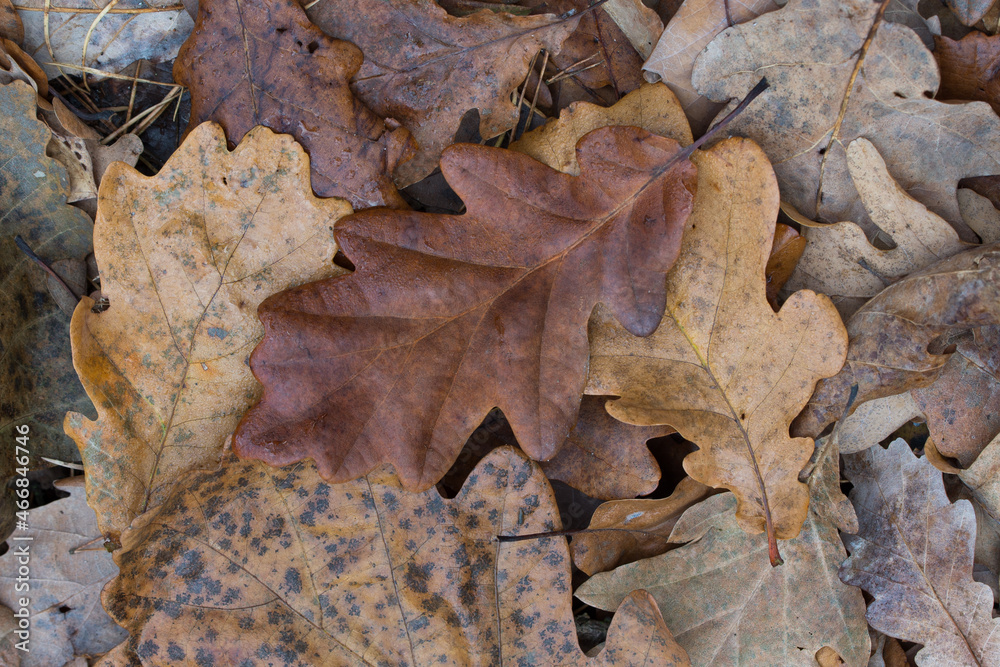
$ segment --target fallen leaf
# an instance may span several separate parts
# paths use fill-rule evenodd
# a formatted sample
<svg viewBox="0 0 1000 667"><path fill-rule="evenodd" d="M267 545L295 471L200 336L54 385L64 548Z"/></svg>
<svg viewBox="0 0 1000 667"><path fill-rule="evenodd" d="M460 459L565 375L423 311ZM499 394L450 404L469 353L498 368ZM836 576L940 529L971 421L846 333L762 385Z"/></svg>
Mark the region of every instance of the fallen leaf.
<svg viewBox="0 0 1000 667"><path fill-rule="evenodd" d="M701 448L684 459L684 470L699 482L735 491L739 504L737 520L750 533L765 531L784 540L796 536L806 516L809 494L797 477L814 448L809 438L789 439L788 425L805 403L817 379L835 374L842 364L848 341L839 317L829 298L806 291L794 293L776 315L766 301L764 269L770 250L779 203L776 179L763 152L749 140L729 139L692 159L698 167L698 195L684 234L680 256L668 275L666 315L654 335L637 339L614 322L607 309L597 309L590 324L591 360L587 393L621 396L607 406L612 416L632 424L668 424Z"/></svg>
<svg viewBox="0 0 1000 667"><path fill-rule="evenodd" d="M0 87L0 151L0 219L4 228L0 242L0 274L4 275L0 296L0 351L0 441L14 443L15 425L30 425L31 454L67 461L78 460L74 445L62 432L62 420L66 409L91 412L93 408L74 372L68 342L69 317L63 314L49 286L49 276L14 243L18 234L32 251L51 265L62 259L81 263L92 248L92 222L81 210L67 205L68 181L64 168L45 154L51 133L47 126L36 118L36 93L28 84L18 81ZM0 510L0 535L5 536L10 515ZM0 466L14 465L8 456Z"/></svg>
<svg viewBox="0 0 1000 667"><path fill-rule="evenodd" d="M1000 241L1000 211L997 210L989 199L968 188L961 188L956 192L963 220L979 237L983 243L995 243Z"/></svg>
<svg viewBox="0 0 1000 667"><path fill-rule="evenodd" d="M670 547L668 538L674 526L685 510L709 496L713 489L685 476L668 497L659 499L614 500L600 505L594 513L587 528L595 532L585 532L572 536L571 549L574 564L588 575L611 570L622 565L665 553Z"/></svg>
<svg viewBox="0 0 1000 667"><path fill-rule="evenodd" d="M935 44L934 55L940 69L941 77L941 85L937 97L943 100L977 100L989 103L996 112L1000 113L1000 82L997 78L1000 68L1000 36L996 35L989 36L974 30L960 40L953 40L945 36L935 36Z"/></svg>
<svg viewBox="0 0 1000 667"><path fill-rule="evenodd" d="M911 392L906 392L870 400L858 405L850 415L838 421L838 431L840 435L840 451L845 454L861 451L884 440L895 432L902 425L916 417L922 416L920 408L916 403Z"/></svg>
<svg viewBox="0 0 1000 667"><path fill-rule="evenodd" d="M48 81L41 67L15 43L3 37L0 41L0 84L7 84L19 80L29 84L38 94L38 104L42 107L48 104L46 100L48 93Z"/></svg>
<svg viewBox="0 0 1000 667"><path fill-rule="evenodd" d="M29 511L29 530L19 530L8 544L10 548L0 559L0 603L14 610L22 609L19 598L27 598L30 624L29 652L22 654L21 667L59 667L70 664L76 656L98 655L112 649L127 637L127 633L113 622L101 606L100 597L103 586L119 573L110 554L104 549L93 511L87 504L83 477L73 477L56 483L56 488L70 495ZM26 555L29 560L29 589L18 588L19 567Z"/></svg>
<svg viewBox="0 0 1000 667"><path fill-rule="evenodd" d="M808 244L788 287L791 291L807 288L830 295L845 320L873 296L906 275L969 248L948 223L911 197L894 180L874 145L865 139L852 141L847 150L847 163L853 183L870 218L880 230L890 235L897 247L883 251L870 243L861 227L849 221L825 226L802 227Z"/></svg>
<svg viewBox="0 0 1000 667"><path fill-rule="evenodd" d="M664 29L643 67L647 79L654 81L663 81L678 97L695 133L699 136L705 132L713 118L724 105L710 100L697 92L691 80L695 59L714 37L731 25L727 19L727 7L734 23L742 23L753 19L762 14L778 9L779 5L773 0L686 0Z"/></svg>
<svg viewBox="0 0 1000 667"><path fill-rule="evenodd" d="M614 127L592 131L578 143L581 176L561 174L517 152L472 145L453 145L442 156L442 172L469 209L461 216L374 210L358 213L337 225L338 244L357 268L351 275L289 290L264 302L258 310L266 335L251 357L251 369L265 387L263 400L244 417L234 436L234 448L240 455L280 465L312 457L325 478L338 482L354 479L384 462L393 464L407 490L428 489L446 473L471 433L493 407L503 410L524 452L539 461L556 455L574 424L586 380L587 353L586 322L597 303L606 301L632 334L649 335L663 313L665 273L674 260L691 203L696 172L675 142L635 128Z"/></svg>
<svg viewBox="0 0 1000 667"><path fill-rule="evenodd" d="M821 381L805 409L793 424L793 434L814 437L843 414L854 384L858 387L852 411L871 400L912 391L916 406L927 415L930 433L942 454L965 459L967 465L1000 429L1000 392L997 387L997 370L1000 364L995 347L1000 325L1000 277L1000 247L993 245L971 249L914 273L884 290L854 314L847 324L850 341L846 365L837 376Z"/></svg>
<svg viewBox="0 0 1000 667"><path fill-rule="evenodd" d="M994 4L996 0L944 0L945 3L958 18L963 25L972 26L981 20L986 13Z"/></svg>
<svg viewBox="0 0 1000 667"><path fill-rule="evenodd" d="M25 30L24 49L36 60L41 63L50 79L65 74L80 76L80 66L116 73L135 61L168 62L176 57L180 46L191 31L193 23L185 10L179 9L177 0L119 0L112 5L117 11L153 8L160 10L135 14L113 12L102 15L89 12L68 12L42 11L50 7L49 0L17 0ZM114 0L60 0L59 7L84 10L103 9ZM60 68L54 63L65 63L68 67Z"/></svg>
<svg viewBox="0 0 1000 667"><path fill-rule="evenodd" d="M301 7L293 0L265 0L246 4L245 0L201 0L196 27L174 62L175 81L192 89L192 110L189 131L207 119L220 123L231 143L238 143L254 126L265 125L276 132L291 134L307 149L312 167L312 187L320 197L343 196L359 209L374 206L407 207L392 183L392 171L414 149L407 130L392 129L351 93L348 83L362 65L362 54L354 45L331 38L310 23Z"/></svg>
<svg viewBox="0 0 1000 667"><path fill-rule="evenodd" d="M0 0L0 38L8 39L19 44L23 42L24 36L23 24L12 4L10 0Z"/></svg>
<svg viewBox="0 0 1000 667"><path fill-rule="evenodd" d="M605 500L634 497L654 492L660 480L660 467L646 445L647 440L673 433L674 429L664 426L636 426L618 421L610 416L604 408L605 397L585 396L581 402L577 423L554 457L540 464L548 478L562 481L594 498Z"/></svg>
<svg viewBox="0 0 1000 667"><path fill-rule="evenodd" d="M774 238L765 269L766 289L766 299L776 313L779 309L778 298L779 293L793 274L807 246L807 238L788 225L776 223Z"/></svg>
<svg viewBox="0 0 1000 667"><path fill-rule="evenodd" d="M52 100L53 112L44 118L53 130L67 136L82 139L92 164L93 181L99 186L105 172L112 162L120 161L134 167L143 151L143 143L137 135L128 133L122 135L110 145L101 144L101 135L74 115L57 97Z"/></svg>
<svg viewBox="0 0 1000 667"><path fill-rule="evenodd" d="M16 644L22 640L15 633L19 630L18 623L18 619L14 617L14 612L10 609L4 606L0 605L0 660L5 667L20 667L22 652L16 648ZM0 0L1 5L3 0Z"/></svg>
<svg viewBox="0 0 1000 667"><path fill-rule="evenodd" d="M842 584L835 575L845 552L836 528L810 512L800 535L782 544L787 563L777 568L768 565L765 542L745 534L736 518L737 501L730 492L708 498L684 512L668 539L685 545L661 555L594 575L577 589L576 598L601 609L611 610L634 589L647 589L657 601L667 625L694 665L816 666L814 655L824 646L831 646L850 665L860 667L867 663L871 645L864 616L865 603L859 589Z"/></svg>
<svg viewBox="0 0 1000 667"><path fill-rule="evenodd" d="M672 640L648 594L637 590L619 610L608 634L609 644L596 660L588 661L578 647L572 613L569 554L563 537L498 544L495 535L515 535L559 528L553 493L539 467L512 448L497 449L479 464L455 499L446 501L433 489L420 494L409 493L384 469L349 483L333 486L325 484L310 463L277 470L257 462L229 459L220 473L195 473L163 505L143 517L124 537L124 549L116 555L122 573L104 591L104 606L133 634L117 654L157 665L195 659L219 664L266 659L307 664L444 664L689 665L685 655Z"/></svg>
<svg viewBox="0 0 1000 667"><path fill-rule="evenodd" d="M263 298L284 288L337 274L332 224L351 210L344 200L315 198L309 186L308 159L291 137L262 128L253 129L230 154L221 127L207 122L194 130L156 177L146 177L119 162L111 167L102 186L94 248L102 279L102 295L110 300L109 309L94 313L92 299L85 298L74 312L71 333L74 362L84 386L99 410L96 422L72 412L66 416L66 431L76 441L87 471L88 497L103 532L114 542L134 518L165 498L182 472L216 466L225 441L246 409L258 399L260 389L245 361L263 332L255 311Z"/></svg>
<svg viewBox="0 0 1000 667"><path fill-rule="evenodd" d="M897 439L886 449L875 447L845 457L845 474L854 486L850 497L859 514L860 532L845 539L850 556L840 569L840 577L845 583L862 588L875 598L866 615L871 627L890 636L924 645L917 655L917 664L977 665L996 664L1000 661L1000 621L991 618L992 594L988 587L972 580L973 552L976 528L973 508L967 501L949 502L939 472L924 459L917 459L903 439Z"/></svg>
<svg viewBox="0 0 1000 667"><path fill-rule="evenodd" d="M676 140L683 146L690 145L693 141L690 129L675 96L664 84L646 84L622 98L619 102L609 108L585 102L576 102L560 112L559 117L534 130L527 132L510 145L510 149L521 152L559 171L574 175L580 175L580 166L577 159L577 144L584 135L601 127L625 125L639 127L651 133Z"/></svg>
<svg viewBox="0 0 1000 667"><path fill-rule="evenodd" d="M961 231L964 227L955 197L956 184L962 177L1000 173L1000 119L982 103L947 104L931 99L940 82L933 56L910 28L882 21L880 11L886 5L865 0L790 0L784 8L724 31L700 54L691 77L697 91L718 102L741 97L765 74L771 84L760 101L731 124L728 131L756 140L772 160L783 198L808 218L827 222L864 221L866 215L847 170L847 146L862 135L877 148L893 177L910 195ZM873 40L866 47L866 37L876 28Z"/></svg>
<svg viewBox="0 0 1000 667"><path fill-rule="evenodd" d="M437 167L443 149L450 143L464 114L471 109L480 110L480 136L490 138L512 128L519 112L509 97L526 76L529 62L540 48L555 52L576 27L577 19L562 20L550 15L521 17L484 10L465 17L451 17L431 0L356 0L350 3L324 1L312 4L308 12L310 19L328 35L357 44L366 59L354 78L352 88L357 96L382 117L396 119L411 131L419 146L416 157L398 168L395 181L400 188L419 181Z"/></svg>

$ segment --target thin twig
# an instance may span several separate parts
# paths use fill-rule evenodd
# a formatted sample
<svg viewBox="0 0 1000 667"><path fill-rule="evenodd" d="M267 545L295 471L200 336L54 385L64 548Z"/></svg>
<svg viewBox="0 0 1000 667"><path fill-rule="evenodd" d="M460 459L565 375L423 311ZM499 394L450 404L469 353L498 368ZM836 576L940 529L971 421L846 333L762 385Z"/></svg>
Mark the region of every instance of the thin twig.
<svg viewBox="0 0 1000 667"><path fill-rule="evenodd" d="M44 7L30 7L13 5L14 9L20 12L34 12L84 14L98 14L104 12L104 9L94 8L79 8L57 7L46 6ZM185 8L183 4L164 7L152 7L128 9L113 9L104 13L119 14L136 14L155 13L179 11L184 11ZM48 5L48 0L46 0L46 5Z"/></svg>

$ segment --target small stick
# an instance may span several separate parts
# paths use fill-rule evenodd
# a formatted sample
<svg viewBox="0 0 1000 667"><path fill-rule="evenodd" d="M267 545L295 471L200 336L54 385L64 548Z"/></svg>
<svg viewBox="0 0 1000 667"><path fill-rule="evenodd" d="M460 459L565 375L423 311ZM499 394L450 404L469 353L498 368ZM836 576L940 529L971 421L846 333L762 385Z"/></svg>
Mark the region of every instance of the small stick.
<svg viewBox="0 0 1000 667"><path fill-rule="evenodd" d="M18 234L15 238L15 243L20 250L30 259L45 271L51 276L80 302L80 296L75 293L60 276L39 257L33 251L23 239Z"/></svg>

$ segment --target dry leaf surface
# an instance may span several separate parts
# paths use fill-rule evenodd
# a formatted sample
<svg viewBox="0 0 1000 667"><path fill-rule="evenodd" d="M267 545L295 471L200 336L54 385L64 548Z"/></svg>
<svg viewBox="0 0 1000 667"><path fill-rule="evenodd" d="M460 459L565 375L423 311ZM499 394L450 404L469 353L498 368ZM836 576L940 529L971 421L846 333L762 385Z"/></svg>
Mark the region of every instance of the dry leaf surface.
<svg viewBox="0 0 1000 667"><path fill-rule="evenodd" d="M845 320L869 299L904 276L968 248L949 224L907 194L892 177L874 145L865 139L852 141L847 150L847 162L853 183L872 222L891 237L897 246L890 250L881 250L871 244L860 226L848 221L826 226L802 227L808 243L796 271L788 285L789 290L808 288L829 295L834 301Z"/></svg>
<svg viewBox="0 0 1000 667"><path fill-rule="evenodd" d="M756 140L771 158L781 186L782 197L807 217L829 222L864 221L865 213L848 172L846 150L851 141L863 136L874 144L896 181L917 200L955 226L963 225L954 193L961 177L1000 173L1000 119L981 103L947 104L930 99L939 86L939 76L931 53L908 27L882 21L868 49L862 48L882 5L868 0L790 0L784 8L722 32L698 58L692 79L699 92L718 102L743 97L763 75L772 86L729 127L730 131Z"/></svg>
<svg viewBox="0 0 1000 667"><path fill-rule="evenodd" d="M738 521L748 532L763 532L766 523L762 492L765 488L776 536L783 539L795 536L806 517L809 494L797 477L814 448L810 439L788 438L788 425L806 402L817 379L835 374L841 367L847 347L846 334L833 305L826 297L806 291L794 293L776 315L765 298L765 266L769 255L779 203L777 184L765 154L749 140L730 139L697 156L699 192L683 238L681 254L668 276L666 316L655 334L636 339L615 322L607 310L599 309L591 320L591 370L587 392L622 397L607 406L612 416L633 424L669 424L702 449L684 458L685 471L701 483L733 490L739 502Z"/></svg>
<svg viewBox="0 0 1000 667"><path fill-rule="evenodd" d="M110 555L103 547L93 510L87 504L83 477L74 477L57 483L55 487L71 495L30 511L29 529L16 531L15 537L32 539L8 542L10 550L0 558L0 603L14 609L20 609L19 598L26 597L30 600L30 651L21 655L21 667L59 667L70 664L76 656L99 655L115 647L127 637L127 633L114 623L102 607L100 597L103 586L119 573ZM26 553L29 557L30 589L18 591L18 566Z"/></svg>
<svg viewBox="0 0 1000 667"><path fill-rule="evenodd" d="M36 92L22 81L0 86L0 170L0 220L3 226L0 241L0 333L0 438L9 444L15 440L14 425L27 423L31 428L32 454L54 457L66 461L78 460L71 442L63 435L61 424L66 410L93 411L74 370L67 341L69 318L60 308L57 299L66 296L75 301L14 243L18 234L39 257L52 264L68 259L79 268L92 248L92 222L82 211L66 204L70 184L64 168L45 153L52 132L36 116ZM7 457L0 466L14 465Z"/></svg>
<svg viewBox="0 0 1000 667"><path fill-rule="evenodd" d="M267 660L298 664L461 665L531 664L680 666L689 664L665 628L654 603L646 593L636 591L616 614L604 652L588 661L578 647L572 615L569 554L563 537L498 544L495 537L558 529L559 519L552 491L538 467L511 447L494 451L477 466L456 498L446 501L433 489L420 494L409 493L384 469L349 483L329 486L310 463L277 470L254 461L229 460L221 473L198 473L125 536L125 548L116 556L122 572L105 591L105 606L133 635L114 657L159 664L198 660L216 663Z"/></svg>
<svg viewBox="0 0 1000 667"><path fill-rule="evenodd" d="M331 263L336 250L332 229L334 222L351 211L344 200L315 198L309 186L308 162L302 149L290 138L260 127L250 132L233 153L228 151L221 127L208 122L195 129L156 177L146 177L121 163L112 166L102 186L94 249L102 278L102 295L110 300L109 309L94 313L92 300L84 298L74 314L71 334L75 366L99 412L96 422L74 412L66 416L66 430L78 444L87 470L88 496L103 532L115 541L134 518L162 500L183 471L217 465L224 443L243 413L259 396L259 388L245 361L263 332L255 311L263 298L280 290L341 272Z"/></svg>
<svg viewBox="0 0 1000 667"><path fill-rule="evenodd" d="M443 173L469 209L461 216L375 210L358 213L338 225L337 241L358 270L348 276L290 290L266 301L259 310L266 334L250 360L253 372L265 386L263 399L242 421L233 440L238 454L281 464L313 457L323 476L333 481L351 480L384 462L393 463L407 489L427 489L445 474L471 433L492 408L501 407L526 454L543 461L558 453L575 421L586 378L588 317L598 302L605 302L634 335L649 335L658 325L664 306L664 276L677 254L682 229L690 210L695 174L676 142L630 127L591 131L578 145L581 176L561 174L519 153L471 145L454 145L443 155Z"/></svg>
<svg viewBox="0 0 1000 667"><path fill-rule="evenodd" d="M799 536L781 544L786 563L776 569L768 564L765 541L746 535L735 518L737 502L731 493L714 496L685 511L675 526L669 540L688 543L678 549L593 576L576 591L577 598L601 609L612 609L634 589L647 589L659 603L668 627L696 665L815 666L815 654L826 645L832 647L851 666L864 667L869 655L868 629L864 617L864 601L859 589L842 584L835 575L845 552L836 528L811 512Z"/></svg>
<svg viewBox="0 0 1000 667"><path fill-rule="evenodd" d="M937 95L940 100L976 100L988 103L1000 114L1000 81L997 77L1000 66L1000 36L994 35L990 36L974 30L960 40L953 40L945 36L936 36L934 54L941 73L941 85Z"/></svg>
<svg viewBox="0 0 1000 667"><path fill-rule="evenodd" d="M417 155L398 169L395 181L401 188L416 182L436 168L443 149L450 143L466 110L479 109L481 137L490 138L514 127L518 111L509 96L524 79L531 59L542 48L555 53L576 27L577 19L558 20L552 15L521 17L484 10L465 17L452 17L431 0L358 0L349 3L324 1L312 4L308 12L310 19L327 34L356 44L364 54L364 63L354 78L353 91L380 116L397 120L411 131L419 146Z"/></svg>
<svg viewBox="0 0 1000 667"><path fill-rule="evenodd" d="M853 385L859 386L852 410L872 400L913 391L913 399L928 418L929 431L943 454L963 458L967 466L1000 429L1000 386L996 340L1000 334L1000 293L1000 247L992 245L969 250L915 272L880 293L854 314L847 324L850 341L846 365L836 376L820 382L806 409L795 421L793 433L814 436L843 415Z"/></svg>
<svg viewBox="0 0 1000 667"><path fill-rule="evenodd" d="M356 209L377 206L407 207L391 182L395 165L413 152L412 140L405 129L392 129L352 94L348 83L362 65L362 54L354 45L329 37L311 23L295 0L266 0L248 3L244 0L201 0L196 28L176 59L174 78L192 90L191 129L208 119L220 123L233 144L239 143L252 127L263 124L276 132L291 134L307 149L312 167L312 187L319 196L347 198Z"/></svg>
<svg viewBox="0 0 1000 667"><path fill-rule="evenodd" d="M948 502L940 473L924 459L917 459L904 441L898 438L886 450L879 446L845 457L845 474L854 486L850 497L859 514L860 532L846 539L850 557L841 568L840 577L846 583L863 588L875 598L866 615L872 627L891 636L925 645L917 655L917 664L980 665L1000 665L1000 621L991 617L993 597L988 587L971 579L976 528L974 511L968 501Z"/></svg>

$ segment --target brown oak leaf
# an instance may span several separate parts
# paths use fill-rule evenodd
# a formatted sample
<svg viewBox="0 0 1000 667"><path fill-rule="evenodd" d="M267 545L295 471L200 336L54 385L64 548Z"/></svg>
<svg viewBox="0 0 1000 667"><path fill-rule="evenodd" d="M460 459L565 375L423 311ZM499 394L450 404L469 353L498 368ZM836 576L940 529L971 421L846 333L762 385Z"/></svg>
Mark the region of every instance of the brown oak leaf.
<svg viewBox="0 0 1000 667"><path fill-rule="evenodd" d="M1000 348L1000 243L967 250L912 274L881 292L853 315L847 325L850 342L846 364L837 376L821 381L805 409L793 425L792 433L814 437L844 413L854 384L858 388L852 412L869 401L911 392L914 403L902 403L893 413L907 419L914 405L926 415L931 435L941 454L958 458L963 465L969 465L1000 429Z"/></svg>
<svg viewBox="0 0 1000 667"><path fill-rule="evenodd" d="M681 231L690 211L696 173L676 142L633 128L613 127L590 132L578 145L580 177L559 173L518 152L463 144L450 146L441 159L444 176L469 207L467 214L458 216L377 210L362 212L338 224L337 239L344 253L358 268L353 274L287 291L266 301L259 310L266 336L251 357L251 369L264 386L263 400L243 418L233 442L238 454L282 465L311 456L324 477L337 482L353 479L384 462L392 463L407 489L427 489L446 473L468 437L492 407L501 407L524 451L539 461L556 455L575 421L586 380L588 318L597 303L604 302L633 335L649 335L662 317L665 299L664 275L678 253Z"/></svg>
<svg viewBox="0 0 1000 667"><path fill-rule="evenodd" d="M527 73L529 63L540 48L557 53L563 41L575 30L578 19L563 20L551 15L516 16L483 10L465 17L451 17L432 0L355 0L351 2L327 1L312 3L308 13L313 22L327 34L356 44L364 54L364 63L354 77L352 88L356 95L383 117L396 119L411 131L419 145L418 155L398 168L395 182L402 188L423 178L436 168L443 149L450 143L466 110L479 109L481 136L489 138L511 128L517 119L517 108L509 97Z"/></svg>
<svg viewBox="0 0 1000 667"><path fill-rule="evenodd" d="M866 614L871 627L897 638L924 645L916 657L917 663L979 666L1000 664L1000 620L992 618L993 595L986 585L973 581L972 574L976 526L974 510L968 501L949 502L940 472L924 459L917 459L903 439L897 439L885 449L878 445L860 453L845 456L845 474L854 486L850 497L857 510L860 526L858 534L845 539L850 556L841 567L840 578L846 583L860 587L875 597Z"/></svg>
<svg viewBox="0 0 1000 667"><path fill-rule="evenodd" d="M221 665L275 661L283 664L432 665L552 664L582 666L686 667L691 664L669 634L650 595L638 590L619 607L600 656L588 660L578 646L571 608L570 560L564 537L497 544L496 535L514 535L558 529L559 517L552 490L538 466L513 448L498 448L477 466L455 499L443 499L434 488L419 494L405 492L396 477L383 468L353 482L329 486L308 462L277 470L259 462L228 459L222 473L195 473L160 507L141 518L126 535L117 559L122 573L105 589L103 600L111 615L132 634L113 654L112 664L129 664L128 659L157 665L195 661Z"/></svg>
<svg viewBox="0 0 1000 667"><path fill-rule="evenodd" d="M376 206L407 207L391 181L394 168L412 152L412 140L407 131L382 120L351 93L348 83L362 65L362 53L352 44L329 37L309 21L299 4L293 0L201 0L196 26L180 52L174 66L174 79L191 90L192 106L189 132L204 121L215 121L223 127L232 145L238 144L249 130L258 124L295 137L310 155L313 190L321 197L345 197L357 208Z"/></svg>
<svg viewBox="0 0 1000 667"><path fill-rule="evenodd" d="M794 293L775 314L765 297L765 267L771 246L779 204L777 183L763 150L747 139L729 139L694 157L698 170L698 194L684 234L680 256L668 275L666 315L656 333L644 339L631 336L601 307L595 312L590 325L591 367L587 393L622 397L607 406L612 416L633 424L668 424L701 448L684 459L684 470L701 483L733 490L740 505L736 517L745 530L783 539L795 537L807 515L808 492L798 476L814 448L808 438L788 438L788 425L806 402L817 379L833 375L841 368L847 348L847 335L830 299L805 290Z"/></svg>
<svg viewBox="0 0 1000 667"><path fill-rule="evenodd" d="M987 35L974 30L960 40L953 40L945 36L935 36L934 56L940 68L941 76L941 84L937 97L943 100L975 100L987 102L1000 114L1000 105L1000 35Z"/></svg>
<svg viewBox="0 0 1000 667"><path fill-rule="evenodd" d="M111 301L108 309L94 313L92 300L85 297L74 313L70 334L75 368L99 412L95 422L73 411L66 415L65 430L75 439L87 470L88 498L103 532L114 541L137 515L162 501L183 472L217 466L224 444L244 411L258 399L260 389L245 361L263 332L255 312L263 297L294 285L338 274L332 225L352 209L343 199L316 199L309 186L309 163L303 150L288 135L278 135L263 127L252 130L232 153L219 126L207 122L194 130L155 177L146 177L119 162L111 166L102 184L94 249L102 278L102 295Z"/></svg>

